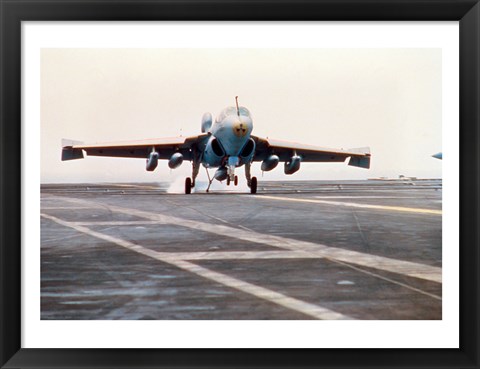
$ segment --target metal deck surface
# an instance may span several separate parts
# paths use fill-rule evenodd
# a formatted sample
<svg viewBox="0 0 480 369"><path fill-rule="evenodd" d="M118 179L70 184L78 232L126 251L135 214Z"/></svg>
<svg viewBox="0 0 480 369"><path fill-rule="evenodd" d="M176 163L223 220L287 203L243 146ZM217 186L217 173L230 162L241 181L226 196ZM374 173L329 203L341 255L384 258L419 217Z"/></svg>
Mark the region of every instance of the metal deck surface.
<svg viewBox="0 0 480 369"><path fill-rule="evenodd" d="M169 184L81 184L41 185L41 319L157 319L279 320L298 319L427 319L442 319L442 180L416 181L342 181L260 182L257 195L250 195L245 188L230 187L229 191L215 190L208 194L202 191L188 195L170 193Z"/></svg>

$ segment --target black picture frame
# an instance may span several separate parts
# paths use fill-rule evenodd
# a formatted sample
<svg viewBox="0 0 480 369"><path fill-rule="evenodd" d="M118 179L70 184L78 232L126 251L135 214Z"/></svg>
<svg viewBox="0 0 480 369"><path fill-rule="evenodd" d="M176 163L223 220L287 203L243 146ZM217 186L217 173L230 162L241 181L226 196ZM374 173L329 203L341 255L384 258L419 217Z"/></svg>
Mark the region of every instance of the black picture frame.
<svg viewBox="0 0 480 369"><path fill-rule="evenodd" d="M221 0L138 0L111 1L103 0L42 0L30 1L0 0L1 32L0 169L0 276L1 280L0 323L0 367L5 368L47 368L51 367L100 368L199 368L304 368L308 367L329 368L367 368L371 367L392 368L479 368L479 243L478 220L479 198L479 136L480 108L479 104L480 6L477 0L281 0ZM93 21L140 21L163 20L220 21L233 20L268 21L308 21L317 20L340 21L459 21L460 27L460 292L460 349L202 349L25 349L21 348L21 126L21 21Z"/></svg>

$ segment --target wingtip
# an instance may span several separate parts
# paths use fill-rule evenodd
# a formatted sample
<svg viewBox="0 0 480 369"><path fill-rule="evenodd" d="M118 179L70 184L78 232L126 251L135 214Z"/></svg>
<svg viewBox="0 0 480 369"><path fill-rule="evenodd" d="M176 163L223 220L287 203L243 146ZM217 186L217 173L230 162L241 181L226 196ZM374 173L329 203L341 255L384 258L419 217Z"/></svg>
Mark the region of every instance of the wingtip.
<svg viewBox="0 0 480 369"><path fill-rule="evenodd" d="M370 163L371 159L369 155L368 156L360 157L352 156L349 161L348 164L349 166L353 166L366 169L370 169Z"/></svg>
<svg viewBox="0 0 480 369"><path fill-rule="evenodd" d="M371 156L371 154L370 147L363 147L359 148L353 148L346 150L353 153L361 154L359 155Z"/></svg>
<svg viewBox="0 0 480 369"><path fill-rule="evenodd" d="M81 145L84 143L81 141L74 140L62 138L61 143L62 148L68 147L72 147L76 145Z"/></svg>
<svg viewBox="0 0 480 369"><path fill-rule="evenodd" d="M362 168L366 169L370 169L371 156L370 147L364 147L360 148L355 148L347 150L355 154L357 154L360 156L351 156L348 165Z"/></svg>
<svg viewBox="0 0 480 369"><path fill-rule="evenodd" d="M62 147L62 151L61 160L64 161L79 159L83 159L84 157L82 149L78 149L72 148L76 145L80 145L84 142L67 139L62 139L61 142Z"/></svg>

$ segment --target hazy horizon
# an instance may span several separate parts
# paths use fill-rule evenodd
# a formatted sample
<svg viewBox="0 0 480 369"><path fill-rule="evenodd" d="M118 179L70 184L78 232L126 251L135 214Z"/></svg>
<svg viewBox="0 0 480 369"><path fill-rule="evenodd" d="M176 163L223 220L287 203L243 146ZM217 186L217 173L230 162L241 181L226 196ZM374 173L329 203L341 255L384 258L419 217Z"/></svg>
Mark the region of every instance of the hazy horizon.
<svg viewBox="0 0 480 369"><path fill-rule="evenodd" d="M41 183L173 182L192 174L189 161L172 172L163 160L155 172L145 172L145 160L116 158L90 157L80 160L61 162L61 139L65 138L88 142L102 142L200 134L200 121L204 112L211 112L215 117L224 107L234 105L234 97L238 94L240 103L252 112L255 135L333 148L371 147L372 156L371 170L349 167L346 163L303 163L300 171L291 176L284 175L282 162L272 172L260 173L260 163L253 163L252 173L262 180L331 180L405 176L423 178L442 178L442 162L430 156L442 151L442 49L427 48L422 49L41 49ZM206 181L205 169L201 168L199 181ZM239 176L244 181L244 167L236 169Z"/></svg>

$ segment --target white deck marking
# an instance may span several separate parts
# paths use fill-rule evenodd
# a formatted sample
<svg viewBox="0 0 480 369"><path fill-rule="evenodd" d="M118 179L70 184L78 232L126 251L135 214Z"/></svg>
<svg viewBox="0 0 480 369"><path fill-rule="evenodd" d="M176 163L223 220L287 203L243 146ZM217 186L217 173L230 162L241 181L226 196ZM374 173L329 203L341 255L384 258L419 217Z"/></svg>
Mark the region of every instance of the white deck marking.
<svg viewBox="0 0 480 369"><path fill-rule="evenodd" d="M70 222L70 223L75 225L92 226L100 225L105 226L103 225L110 226L123 226L144 225L158 225L163 223L156 221L140 220L142 221L90 221Z"/></svg>
<svg viewBox="0 0 480 369"><path fill-rule="evenodd" d="M227 275L210 270L195 264L179 260L175 264L176 266L194 273L203 277L250 294L263 299L285 307L291 310L304 313L317 319L340 320L352 319L351 317L320 306L308 303L282 294L232 277Z"/></svg>
<svg viewBox="0 0 480 369"><path fill-rule="evenodd" d="M323 258L312 254L305 254L304 252L288 251L281 251L274 250L270 251L217 251L209 252L211 251L199 252L160 252L161 256L166 259L175 258L194 261L195 260L236 260L259 259L289 259L310 258L314 259Z"/></svg>
<svg viewBox="0 0 480 369"><path fill-rule="evenodd" d="M331 201L311 199L295 198L284 197L274 196L261 195L254 198L259 199L275 200L284 201L299 202L310 203L314 203L331 205L340 206L362 208L393 211L425 214L438 215L442 215L442 210L431 209L415 208L404 207L396 206L390 206L376 205L355 203L347 202Z"/></svg>
<svg viewBox="0 0 480 369"><path fill-rule="evenodd" d="M254 243L258 243L289 250L303 252L307 254L312 253L317 257L322 257L395 273L406 275L412 277L433 281L438 283L442 283L442 270L441 268L418 263L388 258L339 248L331 247L321 244L293 239L230 227L218 224L207 223L170 216L159 213L153 213L141 210L104 204L110 210L172 225L181 226L228 237L235 238ZM83 204L92 203L93 205L98 204L85 200L59 197L60 200Z"/></svg>
<svg viewBox="0 0 480 369"><path fill-rule="evenodd" d="M255 260L276 259L317 259L322 258L368 275L378 278L439 300L441 300L441 297L419 289L406 284L380 275L372 272L361 269L347 263L332 259L313 253L307 253L300 251L220 251L210 252L157 252L157 256L163 260L187 260L191 261L202 260L246 260L251 259Z"/></svg>
<svg viewBox="0 0 480 369"><path fill-rule="evenodd" d="M114 184L110 185L115 189L115 187L119 187L141 189L147 189L156 190L158 191L162 189L160 186L156 187L157 186L140 185L128 184Z"/></svg>
<svg viewBox="0 0 480 369"><path fill-rule="evenodd" d="M46 207L42 206L42 210L74 210L87 209L91 209L91 206L77 206L73 207L63 206L65 207L60 206L50 207Z"/></svg>
<svg viewBox="0 0 480 369"><path fill-rule="evenodd" d="M72 228L79 232L104 240L110 243L116 244L127 249L160 261L167 263L196 274L202 277L241 291L292 310L308 315L317 319L340 320L353 319L348 316L323 307L308 303L256 285L246 282L224 274L217 272L208 269L178 258L175 253L160 253L142 246L134 244L128 241L94 231L86 227L68 222L47 214L41 214L42 217L53 221L61 225Z"/></svg>
<svg viewBox="0 0 480 369"><path fill-rule="evenodd" d="M350 196L315 196L315 198L322 199L418 199L418 197L412 196L364 196L360 195L360 196L356 195L352 195Z"/></svg>
<svg viewBox="0 0 480 369"><path fill-rule="evenodd" d="M406 284L401 282L397 281L391 279L372 272L361 269L347 263L341 262L337 260L332 261L339 264L340 264L351 269L353 269L362 273L370 275L376 278L378 278L414 291L425 295L441 301L442 297L422 290Z"/></svg>

